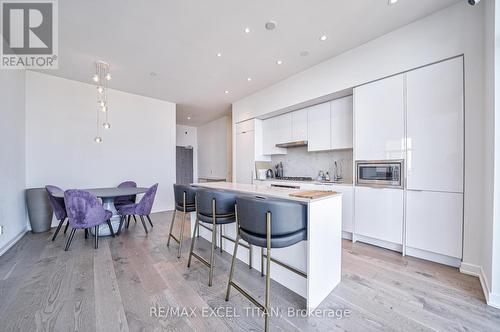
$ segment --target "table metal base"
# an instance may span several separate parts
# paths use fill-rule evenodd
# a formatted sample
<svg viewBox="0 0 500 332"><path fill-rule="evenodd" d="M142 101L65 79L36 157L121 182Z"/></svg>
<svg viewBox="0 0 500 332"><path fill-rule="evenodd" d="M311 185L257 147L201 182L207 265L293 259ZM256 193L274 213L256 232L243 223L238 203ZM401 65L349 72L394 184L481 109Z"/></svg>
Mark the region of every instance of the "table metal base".
<svg viewBox="0 0 500 332"><path fill-rule="evenodd" d="M120 216L117 211L114 204L114 198L110 197L112 198L103 198L102 201L104 209L105 209L113 213L113 215L110 220L112 225L113 230L115 234L119 231L118 230L120 222ZM99 236L110 236L111 234L108 226L107 223L105 223L99 226ZM94 230L92 227L90 231L93 236L94 234Z"/></svg>

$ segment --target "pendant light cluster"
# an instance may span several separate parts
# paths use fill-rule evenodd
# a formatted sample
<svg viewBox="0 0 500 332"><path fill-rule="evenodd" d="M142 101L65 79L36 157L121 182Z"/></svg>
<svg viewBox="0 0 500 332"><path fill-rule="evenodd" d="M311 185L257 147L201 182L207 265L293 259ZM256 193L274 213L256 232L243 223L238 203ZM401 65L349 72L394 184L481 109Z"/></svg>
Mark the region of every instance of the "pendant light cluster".
<svg viewBox="0 0 500 332"><path fill-rule="evenodd" d="M98 104L96 118L96 136L93 140L97 143L101 143L103 141L100 135L100 129L101 125L106 130L110 129L111 126L108 120L109 107L108 106L108 81L110 81L112 77L109 71L110 66L107 62L98 61L96 64L96 72L91 79L96 83L97 87L98 99ZM101 116L104 116L104 121L105 122L101 123Z"/></svg>

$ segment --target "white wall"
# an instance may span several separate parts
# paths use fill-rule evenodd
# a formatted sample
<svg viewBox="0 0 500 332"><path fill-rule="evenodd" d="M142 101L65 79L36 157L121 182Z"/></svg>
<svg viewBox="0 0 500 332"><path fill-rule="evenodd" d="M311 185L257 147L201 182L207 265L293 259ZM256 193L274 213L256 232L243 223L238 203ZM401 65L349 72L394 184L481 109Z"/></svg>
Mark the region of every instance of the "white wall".
<svg viewBox="0 0 500 332"><path fill-rule="evenodd" d="M25 178L25 84L25 72L20 70L1 70L0 75L0 177L0 185L2 189L0 193L0 225L4 225L4 232L0 237L0 255L14 243L26 230L25 195L24 191L26 187Z"/></svg>
<svg viewBox="0 0 500 332"><path fill-rule="evenodd" d="M194 182L197 182L198 174L198 158L197 153L198 155L197 136L197 129L196 127L181 125L176 125L176 145L183 147L193 147L193 178Z"/></svg>
<svg viewBox="0 0 500 332"><path fill-rule="evenodd" d="M491 181L491 170L485 171L485 147L494 143L484 136L485 119L483 86L484 86L484 39L483 35L484 1L473 7L463 1L452 6L371 41L302 72L234 103L233 108L233 125L238 122L298 104L374 80L464 53L466 86L465 95L465 154L466 158L465 169L464 252L463 260L466 265L477 270L483 263L483 253L484 230L489 222L482 211L492 207L484 202L489 192L485 190L486 181ZM236 155L234 147L232 155ZM491 287L490 280L486 281Z"/></svg>
<svg viewBox="0 0 500 332"><path fill-rule="evenodd" d="M42 187L48 184L54 184L64 189L77 188L107 187L114 186L125 180L135 180L139 186L149 186L159 182L158 190L153 211L172 210L174 205L172 185L175 181L175 147L176 133L175 104L163 101L114 90L109 90L109 120L112 126L109 131L100 130L104 142L100 144L94 142L96 130L97 92L93 85L28 71L26 75L26 186L31 187Z"/></svg>
<svg viewBox="0 0 500 332"><path fill-rule="evenodd" d="M197 133L198 139L198 173L199 177L216 178L222 178L227 179L227 156L228 132L227 127L228 125L227 116L223 117L198 127Z"/></svg>
<svg viewBox="0 0 500 332"><path fill-rule="evenodd" d="M486 46L488 55L486 59L487 87L487 101L489 101L488 113L492 115L488 118L493 121L487 122L490 129L486 132L490 135L488 141L492 139L495 143L487 148L494 157L493 167L494 181L490 181L490 185L493 184L492 217L492 224L490 233L486 234L491 237L491 245L486 243L486 250L490 250L491 254L488 258L492 261L491 278L491 292L489 298L489 303L500 309L500 0L493 0L488 3L486 11L486 24L487 28L485 34L487 39Z"/></svg>

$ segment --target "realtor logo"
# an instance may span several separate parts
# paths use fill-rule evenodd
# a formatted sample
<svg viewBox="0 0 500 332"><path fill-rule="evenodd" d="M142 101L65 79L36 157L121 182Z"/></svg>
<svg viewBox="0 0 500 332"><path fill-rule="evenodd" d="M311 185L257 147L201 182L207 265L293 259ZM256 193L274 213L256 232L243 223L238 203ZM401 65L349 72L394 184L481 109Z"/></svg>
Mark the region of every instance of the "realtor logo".
<svg viewBox="0 0 500 332"><path fill-rule="evenodd" d="M28 69L32 68L53 69L57 69L58 63L58 44L57 5L56 0L47 0L43 1L0 1L2 25L1 61L0 68L5 69Z"/></svg>

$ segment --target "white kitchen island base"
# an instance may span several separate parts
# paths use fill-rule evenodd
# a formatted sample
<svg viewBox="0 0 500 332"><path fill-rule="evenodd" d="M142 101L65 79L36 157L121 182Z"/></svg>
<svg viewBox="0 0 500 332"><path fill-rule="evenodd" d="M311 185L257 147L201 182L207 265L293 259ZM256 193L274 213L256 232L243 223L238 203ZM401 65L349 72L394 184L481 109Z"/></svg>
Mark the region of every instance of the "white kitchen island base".
<svg viewBox="0 0 500 332"><path fill-rule="evenodd" d="M288 196L290 194L301 190L285 188L271 188L264 186L227 183L200 183L195 186L232 191L236 193L253 194L266 197L271 197L295 201L307 205L308 221L308 240L300 242L288 248L271 249L271 257L306 273L307 279L273 262L271 264L271 271L270 275L272 279L305 298L309 312L317 308L322 302L341 281L341 258L342 250L341 246L342 204L342 195L338 194L317 199L306 199ZM261 271L260 247L252 246L252 268ZM235 235L235 224L223 225L223 234L234 239ZM249 256L247 249L240 247L236 258L247 264ZM223 250L233 255L234 244L230 241L223 239L222 244ZM211 242L211 232L200 226L200 236ZM191 234L193 234L197 214L191 213ZM234 280L238 281L238 273L235 273ZM220 247L219 240L219 234L217 240L217 246ZM204 224L211 228L211 224Z"/></svg>

